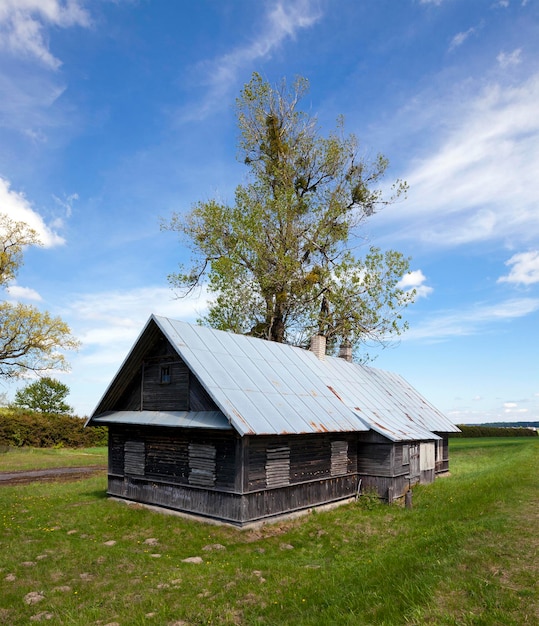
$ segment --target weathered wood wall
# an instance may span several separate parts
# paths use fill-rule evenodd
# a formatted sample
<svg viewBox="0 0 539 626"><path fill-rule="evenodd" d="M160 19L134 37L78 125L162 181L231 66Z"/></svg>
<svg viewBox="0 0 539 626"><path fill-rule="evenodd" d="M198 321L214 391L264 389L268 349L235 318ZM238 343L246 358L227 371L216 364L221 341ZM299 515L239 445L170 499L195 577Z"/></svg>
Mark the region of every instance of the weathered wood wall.
<svg viewBox="0 0 539 626"><path fill-rule="evenodd" d="M236 434L229 431L214 431L195 429L175 429L139 427L114 426L109 428L109 474L120 477L133 475L150 480L164 480L178 485L193 484L231 490L235 488L236 472ZM138 465L133 458L134 451L139 453ZM140 469L136 474L129 469L135 465ZM131 456L128 465L126 456L129 452Z"/></svg>
<svg viewBox="0 0 539 626"><path fill-rule="evenodd" d="M269 486L303 483L308 481L348 474L355 474L357 470L357 456L356 435L348 433L336 433L330 434L323 433L303 435L248 437L248 453L246 461L246 472L248 480L244 490L249 491L259 490ZM271 485L268 484L268 468L271 474ZM278 480L279 475L283 478L280 484Z"/></svg>
<svg viewBox="0 0 539 626"><path fill-rule="evenodd" d="M328 434L281 437L246 437L242 439L235 433L220 431L208 431L123 427L114 426L110 431L109 494L229 521L237 524L340 500L355 495L357 488L357 449L354 434Z"/></svg>

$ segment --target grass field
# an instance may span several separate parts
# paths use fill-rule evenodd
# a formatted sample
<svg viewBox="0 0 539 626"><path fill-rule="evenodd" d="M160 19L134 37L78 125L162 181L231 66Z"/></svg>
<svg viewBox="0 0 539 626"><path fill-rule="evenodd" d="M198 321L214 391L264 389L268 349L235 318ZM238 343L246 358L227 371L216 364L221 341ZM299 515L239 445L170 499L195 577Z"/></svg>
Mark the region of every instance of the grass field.
<svg viewBox="0 0 539 626"><path fill-rule="evenodd" d="M382 505L369 509L358 503L253 530L241 530L202 524L133 507L105 498L106 478L102 476L66 483L41 483L0 489L0 623L14 626L42 621L54 624L138 625L145 624L184 626L208 624L252 625L360 625L425 624L434 625L503 625L539 623L539 537L539 483L538 478L539 438L505 439L451 441L451 476L414 490L412 510ZM196 556L198 563L183 561Z"/></svg>
<svg viewBox="0 0 539 626"><path fill-rule="evenodd" d="M0 453L0 471L16 471L38 469L44 469L62 467L72 467L102 465L107 465L107 447L101 447L99 448L72 449L64 448L11 448L6 452Z"/></svg>

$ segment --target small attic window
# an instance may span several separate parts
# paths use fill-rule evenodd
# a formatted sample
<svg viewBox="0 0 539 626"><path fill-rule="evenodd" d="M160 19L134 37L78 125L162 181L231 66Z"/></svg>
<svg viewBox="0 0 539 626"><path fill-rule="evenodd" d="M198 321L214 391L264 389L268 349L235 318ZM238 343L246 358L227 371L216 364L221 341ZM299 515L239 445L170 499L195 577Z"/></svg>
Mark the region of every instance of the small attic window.
<svg viewBox="0 0 539 626"><path fill-rule="evenodd" d="M169 365L162 365L160 369L160 383L163 384L170 384L171 382L171 369Z"/></svg>

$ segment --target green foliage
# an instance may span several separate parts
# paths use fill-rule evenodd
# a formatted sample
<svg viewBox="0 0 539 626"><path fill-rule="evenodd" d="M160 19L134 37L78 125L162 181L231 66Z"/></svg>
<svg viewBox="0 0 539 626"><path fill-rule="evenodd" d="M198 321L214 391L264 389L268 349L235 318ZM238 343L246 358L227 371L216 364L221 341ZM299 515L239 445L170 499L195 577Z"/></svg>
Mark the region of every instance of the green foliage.
<svg viewBox="0 0 539 626"><path fill-rule="evenodd" d="M49 377L44 377L20 389L16 392L14 402L16 406L36 411L48 413L72 413L72 408L64 401L69 393L69 387L57 380Z"/></svg>
<svg viewBox="0 0 539 626"><path fill-rule="evenodd" d="M77 349L79 343L71 334L69 326L59 318L40 311L35 307L18 303L0 302L0 377L10 378L22 376L29 371L40 372L54 369L67 370L67 362L61 350ZM15 222L0 212L0 286L5 286L15 278L23 260L23 251L26 246L39 244L38 234L22 222Z"/></svg>
<svg viewBox="0 0 539 626"><path fill-rule="evenodd" d="M361 491L360 496L358 500L358 504L360 508L367 510L373 510L375 507L383 505L382 504L380 497L376 488L372 487L369 487Z"/></svg>
<svg viewBox="0 0 539 626"><path fill-rule="evenodd" d="M538 436L538 431L534 429L521 427L498 427L483 425L476 426L459 424L458 427L461 431L460 433L449 433L449 437L454 438L465 438L488 437L533 437Z"/></svg>
<svg viewBox="0 0 539 626"><path fill-rule="evenodd" d="M106 427L84 428L85 420L74 416L44 413L14 408L0 408L0 446L19 447L52 447L56 446L77 447L83 447L105 445L107 441L107 431Z"/></svg>
<svg viewBox="0 0 539 626"><path fill-rule="evenodd" d="M237 186L234 204L230 205L214 200L198 202L187 216L176 212L164 228L180 233L194 252L192 266L169 276L171 283L184 295L206 279L215 298L204 322L216 328L253 335L276 341L302 344L315 333L324 335L332 346L342 341L357 346L370 340L387 341L407 328L401 317L403 309L414 300L415 292L402 289L399 282L409 270L409 260L396 251L383 252L372 246L361 259L353 253L363 222L382 207L394 201L406 191L406 184L396 180L391 197L384 197L379 187L388 166L388 160L380 154L371 161L359 158L359 145L355 135L345 135L342 118L338 120L336 130L323 138L314 118L297 107L307 88L307 80L299 78L289 90L285 83L275 89L255 73L237 100L240 158L249 169L248 183Z"/></svg>

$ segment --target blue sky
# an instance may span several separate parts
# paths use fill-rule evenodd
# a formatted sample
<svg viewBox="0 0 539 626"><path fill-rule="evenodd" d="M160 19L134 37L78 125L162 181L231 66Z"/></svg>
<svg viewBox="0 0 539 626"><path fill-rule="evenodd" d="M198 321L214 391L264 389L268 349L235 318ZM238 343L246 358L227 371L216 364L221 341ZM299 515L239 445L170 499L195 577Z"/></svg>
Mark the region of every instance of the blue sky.
<svg viewBox="0 0 539 626"><path fill-rule="evenodd" d="M63 318L83 344L79 352L70 356L71 373L58 375L72 389L68 400L82 417L93 410L151 312L192 322L205 308L204 292L193 301L175 299L166 276L189 257L172 233L160 231L160 221L214 196L231 202L236 185L245 181L246 170L236 159L235 98L255 70L272 83L299 75L309 78L311 89L302 106L317 116L323 134L333 128L338 115L345 115L346 129L360 137L362 155L384 153L391 162L387 183L401 177L411 185L408 197L373 217L364 230L371 244L397 249L413 258L409 285L418 288L418 300L406 313L411 328L395 346L377 352L375 366L399 372L456 423L539 420L539 56L539 0L91 0L0 0L0 211L27 222L39 232L44 246L29 250L18 278L2 297L34 304ZM12 397L16 386L1 382L0 392Z"/></svg>

